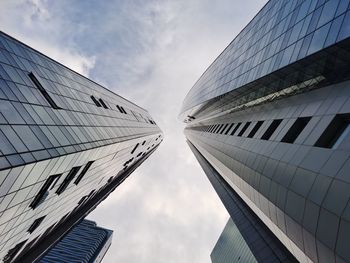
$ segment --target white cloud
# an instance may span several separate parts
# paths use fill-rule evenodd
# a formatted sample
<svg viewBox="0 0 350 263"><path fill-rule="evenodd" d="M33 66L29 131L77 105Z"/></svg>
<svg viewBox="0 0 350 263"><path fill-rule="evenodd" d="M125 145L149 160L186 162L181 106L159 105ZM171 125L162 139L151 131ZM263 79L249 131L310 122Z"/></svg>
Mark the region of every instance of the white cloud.
<svg viewBox="0 0 350 263"><path fill-rule="evenodd" d="M5 31L80 72L91 75L94 79L148 110L163 130L165 138L159 149L101 204L89 217L96 220L98 224L115 230L112 246L105 258L104 263L125 262L155 263L166 262L210 262L210 253L229 216L187 145L183 133L184 126L177 118L183 99L193 84L221 51L253 16L266 0L222 0L214 2L209 0L179 0L175 1L145 0L85 1L22 1L16 2L8 0L0 3L0 24Z"/></svg>

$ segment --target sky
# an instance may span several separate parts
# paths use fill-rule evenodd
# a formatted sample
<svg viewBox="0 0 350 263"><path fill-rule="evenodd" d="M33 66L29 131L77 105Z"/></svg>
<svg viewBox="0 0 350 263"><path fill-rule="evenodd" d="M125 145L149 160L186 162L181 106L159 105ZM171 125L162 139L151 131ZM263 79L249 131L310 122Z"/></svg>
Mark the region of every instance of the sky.
<svg viewBox="0 0 350 263"><path fill-rule="evenodd" d="M229 217L226 211L204 173L186 144L186 139L183 133L184 125L178 117L182 102L187 93L203 72L258 11L265 4L266 0L115 0L101 1L86 0L82 1L72 0L0 0L0 29L78 72L105 86L149 111L164 133L165 139L155 153L149 158L93 212L88 217L104 227L114 230L113 242L103 262L108 263L122 262L127 263L158 263L162 262L209 263L211 252Z"/></svg>

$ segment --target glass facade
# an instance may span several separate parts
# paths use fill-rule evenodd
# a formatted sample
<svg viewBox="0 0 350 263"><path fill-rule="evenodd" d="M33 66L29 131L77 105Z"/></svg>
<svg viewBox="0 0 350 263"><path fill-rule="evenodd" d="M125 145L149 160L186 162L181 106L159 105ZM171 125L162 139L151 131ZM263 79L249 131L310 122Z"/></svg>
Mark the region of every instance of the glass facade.
<svg viewBox="0 0 350 263"><path fill-rule="evenodd" d="M74 262L89 263L95 263L102 262L103 257L107 251L111 244L113 231L106 229L97 226L95 222L87 220L83 220L71 230L69 232L66 236L52 247L39 261L39 263L70 263Z"/></svg>
<svg viewBox="0 0 350 263"><path fill-rule="evenodd" d="M279 1L271 0L262 9L211 65L200 78L185 98L180 116L187 123L185 134L193 152L205 160L213 169L204 169L255 257L262 247L268 252L274 251L262 241L250 242L239 222L240 215L232 215L232 208L243 203L256 218L265 225L270 233L300 262L350 262L350 253L347 248L350 241L350 179L348 170L350 166L350 138L349 134L350 114L350 53L349 0L313 0ZM212 179L213 173L225 188L220 187ZM228 193L239 198L221 198ZM252 228L250 235L261 232Z"/></svg>
<svg viewBox="0 0 350 263"><path fill-rule="evenodd" d="M210 256L212 263L230 263L235 262L254 263L258 262L253 255L248 246L244 240L238 229L232 220L233 219L229 219L212 252Z"/></svg>
<svg viewBox="0 0 350 263"><path fill-rule="evenodd" d="M146 110L125 99L7 35L0 31L0 258L5 262L9 262L21 254L36 250L38 244L44 245L39 240L51 238L60 224L70 228L66 222L73 222L71 218L83 217L114 189L128 175L155 150L162 140L162 132Z"/></svg>

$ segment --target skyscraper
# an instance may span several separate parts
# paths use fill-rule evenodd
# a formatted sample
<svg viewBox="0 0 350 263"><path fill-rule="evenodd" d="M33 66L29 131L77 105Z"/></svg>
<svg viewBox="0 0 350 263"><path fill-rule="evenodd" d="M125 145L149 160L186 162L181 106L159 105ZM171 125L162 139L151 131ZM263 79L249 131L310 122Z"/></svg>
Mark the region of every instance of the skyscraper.
<svg viewBox="0 0 350 263"><path fill-rule="evenodd" d="M209 67L198 80L185 98L180 116L187 124L185 134L189 144L252 252L258 261L273 262L289 261L312 262L350 262L350 201L350 133L350 71L350 20L349 1L337 0L270 0ZM267 253L272 256L266 261Z"/></svg>
<svg viewBox="0 0 350 263"><path fill-rule="evenodd" d="M111 244L112 240L113 231L103 228L97 226L95 222L84 219L70 230L66 236L57 243L40 259L39 263L58 263L56 262L65 263L77 262L88 263L97 263L101 262Z"/></svg>
<svg viewBox="0 0 350 263"><path fill-rule="evenodd" d="M146 110L125 99L7 35L1 32L0 37L0 257L4 262L33 262L72 227L89 213L104 199L144 161L153 153L162 140L162 132Z"/></svg>
<svg viewBox="0 0 350 263"><path fill-rule="evenodd" d="M230 217L227 223L216 244L210 256L212 263L231 263L235 262L242 263L255 263L257 262L255 258L243 238L238 229Z"/></svg>

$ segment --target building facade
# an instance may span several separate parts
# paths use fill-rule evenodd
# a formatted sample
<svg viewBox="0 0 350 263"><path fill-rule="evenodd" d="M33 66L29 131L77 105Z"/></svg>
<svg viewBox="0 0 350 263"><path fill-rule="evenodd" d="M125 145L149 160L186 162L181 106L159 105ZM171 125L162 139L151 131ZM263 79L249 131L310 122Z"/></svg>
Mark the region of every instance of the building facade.
<svg viewBox="0 0 350 263"><path fill-rule="evenodd" d="M350 251L348 247L350 240L350 133L350 38L350 21L349 0L270 0L207 69L189 92L184 101L180 116L187 123L185 134L190 146L251 250L258 261L267 262L258 252L265 246L266 253L273 253L277 247L284 255L277 253L275 261L324 262L350 262ZM261 239L258 243L248 240L252 234ZM247 229L242 218L250 225ZM264 242L267 236L271 242Z"/></svg>
<svg viewBox="0 0 350 263"><path fill-rule="evenodd" d="M4 262L33 262L91 211L137 168L158 146L162 139L161 131L148 112L144 109L110 91L20 42L1 32L0 37L0 258Z"/></svg>
<svg viewBox="0 0 350 263"><path fill-rule="evenodd" d="M212 263L231 263L236 262L241 263L239 262L246 263L255 263L257 262L254 256L245 241L240 232L230 217L227 223L216 244L214 247L212 252L210 256Z"/></svg>
<svg viewBox="0 0 350 263"><path fill-rule="evenodd" d="M103 228L97 226L95 222L84 219L72 229L69 232L66 236L57 243L40 259L39 263L55 263L59 262L64 263L78 262L85 263L97 263L101 262L111 244L112 240L113 231Z"/></svg>

